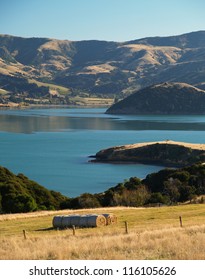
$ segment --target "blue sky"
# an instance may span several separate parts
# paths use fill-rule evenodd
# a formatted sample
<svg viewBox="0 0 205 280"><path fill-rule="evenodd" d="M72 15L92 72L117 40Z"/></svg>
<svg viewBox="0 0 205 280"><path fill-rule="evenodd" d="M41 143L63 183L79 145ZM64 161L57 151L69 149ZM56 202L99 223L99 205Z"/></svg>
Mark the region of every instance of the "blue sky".
<svg viewBox="0 0 205 280"><path fill-rule="evenodd" d="M199 30L205 30L205 18L204 14L205 8L205 0L0 0L0 34L7 34L25 37L46 37L59 39L78 40L89 40L93 39L115 41L126 41L145 37L156 36L168 36L181 34Z"/></svg>

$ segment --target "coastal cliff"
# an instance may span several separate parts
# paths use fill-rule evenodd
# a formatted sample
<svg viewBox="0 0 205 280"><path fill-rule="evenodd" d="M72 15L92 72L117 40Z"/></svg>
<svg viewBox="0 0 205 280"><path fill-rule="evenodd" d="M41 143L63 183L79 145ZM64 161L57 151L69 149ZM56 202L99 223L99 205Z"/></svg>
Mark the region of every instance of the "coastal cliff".
<svg viewBox="0 0 205 280"><path fill-rule="evenodd" d="M167 141L141 143L121 146L117 146L102 150L96 153L94 162L132 162L148 164L156 164L168 166L173 166L177 167L186 166L196 163L201 162L205 162L205 144L194 144L167 140Z"/></svg>

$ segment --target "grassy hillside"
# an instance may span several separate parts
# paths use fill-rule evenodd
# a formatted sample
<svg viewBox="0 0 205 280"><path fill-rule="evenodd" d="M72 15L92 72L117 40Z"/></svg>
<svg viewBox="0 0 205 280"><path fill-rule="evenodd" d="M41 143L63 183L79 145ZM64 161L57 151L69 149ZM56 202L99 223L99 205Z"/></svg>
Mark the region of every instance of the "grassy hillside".
<svg viewBox="0 0 205 280"><path fill-rule="evenodd" d="M113 42L92 40L88 41L79 41L59 40L44 38L23 38L5 35L0 35L0 74L14 76L20 78L34 79L43 82L51 83L71 89L72 93L78 96L83 92L92 96L118 98L124 97L128 94L137 90L153 84L170 81L189 83L202 89L204 81L205 66L204 62L205 46L205 31L194 32L178 36L145 38L133 41L125 42ZM4 83L0 83L0 87L4 86Z"/></svg>
<svg viewBox="0 0 205 280"><path fill-rule="evenodd" d="M77 210L69 210L54 212L40 212L42 213L0 215L0 241L1 242L0 253L1 259L205 259L205 254L202 245L205 241L205 226L204 222L205 218L205 205L185 205L169 207L149 208L116 208ZM77 229L74 237L71 229L58 231L52 229L52 219L55 214L69 214L71 213L112 213L117 215L118 221L117 225L112 225L101 228ZM128 221L128 234L125 233L124 221ZM26 230L27 234L27 239L25 240L21 230ZM179 216L182 216L183 227L180 227Z"/></svg>
<svg viewBox="0 0 205 280"><path fill-rule="evenodd" d="M70 93L70 89L65 87L64 87L54 84L41 82L33 79L29 79L29 83L33 83L37 85L39 87L43 86L45 87L49 87L49 89L51 92L54 91L58 94L68 94Z"/></svg>

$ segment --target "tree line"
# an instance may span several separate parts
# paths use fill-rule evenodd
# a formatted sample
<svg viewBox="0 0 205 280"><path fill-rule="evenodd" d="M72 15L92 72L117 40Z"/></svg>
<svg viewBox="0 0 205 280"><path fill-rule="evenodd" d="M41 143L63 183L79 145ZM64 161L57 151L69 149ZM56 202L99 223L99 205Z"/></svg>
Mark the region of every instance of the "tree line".
<svg viewBox="0 0 205 280"><path fill-rule="evenodd" d="M77 197L71 198L65 196L58 192L52 191L47 189L35 182L28 179L25 175L21 174L15 175L7 169L3 167L0 167L0 213L7 213L28 212L42 210L51 210L92 208L112 206L130 206L134 207L145 206L156 204L172 205L181 202L191 201L201 195L205 195L205 165L201 164L196 164L188 167L177 169L164 169L158 172L149 174L145 179L140 179L136 177L131 177L130 179L118 184L102 193L92 194L88 193L84 193ZM201 201L203 203L203 197Z"/></svg>
<svg viewBox="0 0 205 280"><path fill-rule="evenodd" d="M131 177L130 179L118 184L114 187L112 187L102 193L94 194L85 193L75 198L69 198L61 204L61 208L90 208L95 207L118 206L130 206L134 207L145 206L156 204L172 205L180 202L181 203L193 200L201 195L205 195L205 165L201 164L196 164L188 167L177 169L164 169L158 172L149 174L146 178L142 180L136 177Z"/></svg>

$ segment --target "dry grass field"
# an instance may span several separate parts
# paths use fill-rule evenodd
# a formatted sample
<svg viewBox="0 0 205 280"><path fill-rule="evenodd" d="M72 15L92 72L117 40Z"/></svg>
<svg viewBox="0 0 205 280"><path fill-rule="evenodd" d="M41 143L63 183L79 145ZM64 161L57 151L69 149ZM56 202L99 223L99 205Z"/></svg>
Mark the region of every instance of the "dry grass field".
<svg viewBox="0 0 205 280"><path fill-rule="evenodd" d="M73 211L45 212L22 214L0 215L0 259L8 259L55 260L73 259L90 260L104 259L108 260L125 259L129 260L136 259L140 259L149 260L154 259L158 260L162 259L179 260L196 260L205 259L205 253L204 249L205 241L205 205L201 204L195 205L184 205L168 207L144 208L127 208L123 207L80 210ZM73 213L81 214L88 213L112 213L116 215L118 219L117 224L107 226L99 228L76 229L76 233L74 237L72 229L56 230L52 229L52 220L54 215L74 214ZM125 221L128 221L128 233L125 233ZM182 216L182 227L180 226L179 217ZM23 230L26 230L26 240L23 234Z"/></svg>
<svg viewBox="0 0 205 280"><path fill-rule="evenodd" d="M148 142L133 144L131 144L119 146L118 145L119 149L132 149L141 147L146 146L157 144L177 145L189 148L195 150L201 150L205 151L205 144L196 144L184 142L180 142L169 140L165 140L167 141Z"/></svg>

